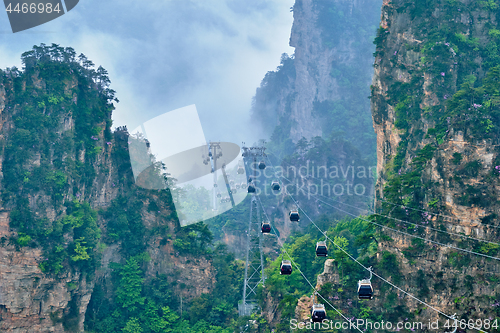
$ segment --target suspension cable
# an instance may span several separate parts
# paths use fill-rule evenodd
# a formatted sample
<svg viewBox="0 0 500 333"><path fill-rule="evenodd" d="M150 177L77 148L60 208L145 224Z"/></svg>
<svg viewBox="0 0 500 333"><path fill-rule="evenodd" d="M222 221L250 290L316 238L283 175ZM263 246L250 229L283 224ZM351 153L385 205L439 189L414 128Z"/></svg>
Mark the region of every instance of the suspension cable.
<svg viewBox="0 0 500 333"><path fill-rule="evenodd" d="M298 209L300 209L312 224L324 235L326 239L330 240L334 245L348 256L348 257L366 270L370 271L370 269L365 266L344 249L337 244L320 228L316 224L309 216L298 204L291 194L287 193L288 196L293 200L296 205ZM422 304L431 309L451 320L455 320L454 318L439 310L422 300L405 291L397 286L393 284L376 273L372 271L372 274L393 287ZM487 333L487 332L473 326L471 327L481 332ZM364 220L382 227L388 228L368 220ZM269 161L274 171L274 166L272 165L272 161L268 158ZM346 213L352 216L358 217L354 215L344 211ZM500 258L491 257L495 259L500 260ZM341 211L343 211L337 208L332 206L332 207ZM468 322L466 326L469 326ZM395 229L389 228L390 229L394 230ZM408 234L410 236L414 236L412 235Z"/></svg>
<svg viewBox="0 0 500 333"><path fill-rule="evenodd" d="M380 216L400 222L413 225L418 227L427 228L434 231L471 239L478 241L492 244L500 246L500 243L493 242L483 239L473 237L469 236L438 229L428 226L423 226L407 221L399 219L378 213L372 211L368 209L361 208L353 206L343 202L338 201L334 201L335 203L339 203L353 208L361 210L365 210L371 214ZM500 260L500 258L488 256L483 254L472 251L469 252L474 254L491 258L498 260ZM427 240L444 246L462 250L469 251L467 250L455 247L430 240ZM411 235L410 234L384 226L385 227L395 231L403 233L407 235ZM331 207L339 210L346 213L348 213L336 207L331 206ZM329 199L333 199L320 194L316 194ZM293 183L292 181L282 176L284 178L288 181ZM419 238L420 237L412 235L410 236ZM328 204L318 199L318 200L326 204ZM311 194L313 196L317 196L312 194ZM349 214L353 216L355 215Z"/></svg>
<svg viewBox="0 0 500 333"><path fill-rule="evenodd" d="M323 297L307 278L304 274L300 269L298 265L296 264L291 256L286 250L279 237L272 223L269 223L271 227L279 245L289 258L292 263L314 291L318 295L332 308L343 318L347 321L348 321L350 325L349 327L355 326L358 331L362 333L364 333L356 326L358 325L353 325L351 320L344 315L336 308L324 297ZM267 220L270 222L269 218L266 212L259 196L255 196L257 197L260 204L262 210ZM314 303L314 298L313 301Z"/></svg>
<svg viewBox="0 0 500 333"><path fill-rule="evenodd" d="M347 214L353 217L355 217L383 228L386 228L393 231L398 232L411 237L416 238L433 243L446 247L465 252L485 257L496 260L500 260L500 258L476 252L451 245L442 243L428 239L415 235L410 234L390 227L374 222L370 220L364 219L354 214L348 212L319 199L317 200L331 207Z"/></svg>
<svg viewBox="0 0 500 333"><path fill-rule="evenodd" d="M436 213L417 208L407 206L403 204L397 204L377 197L377 201L381 201L387 203L396 207L401 207L415 211L421 212L437 216L453 219L460 221L469 222L471 223L474 222L481 224L479 225L495 228L500 228L500 226L498 226L490 224L486 224L471 220L463 219L458 218L453 216ZM373 196L366 195L362 194L359 195L362 196L373 199ZM292 183L294 182L283 176L282 177ZM310 175L308 176L314 179L318 179L318 177L315 177Z"/></svg>
<svg viewBox="0 0 500 333"><path fill-rule="evenodd" d="M337 203L360 210L365 210L371 214L376 215L397 221L403 223L412 225L418 227L426 228L434 231L467 238L478 241L492 244L500 246L500 243L493 242L483 239L473 237L466 235L456 233L438 229L429 226L425 226L417 224L404 220L403 220L378 213L377 213L371 210L354 206L328 197L320 194L318 194L318 195L328 199L332 199L333 202Z"/></svg>

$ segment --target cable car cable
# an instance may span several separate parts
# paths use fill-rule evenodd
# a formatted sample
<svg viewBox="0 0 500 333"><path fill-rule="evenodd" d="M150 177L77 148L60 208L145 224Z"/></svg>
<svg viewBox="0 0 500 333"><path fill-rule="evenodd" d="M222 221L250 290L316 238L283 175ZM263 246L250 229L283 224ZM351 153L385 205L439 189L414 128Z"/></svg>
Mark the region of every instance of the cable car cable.
<svg viewBox="0 0 500 333"><path fill-rule="evenodd" d="M407 206L403 204L396 204L380 198L377 198L377 201L381 201L389 204L394 206L401 207L425 213L431 214L431 215L443 217L457 220L467 222L478 223L483 226L491 227L500 229L500 226L498 226L490 224L486 224L479 222L471 220L462 219L452 216L441 214L436 213L412 207ZM372 199L375 197L367 195L361 194L358 196L363 196ZM319 178L312 176L308 176L315 179L319 179ZM288 179L284 177L282 178L284 178L293 183L293 182Z"/></svg>
<svg viewBox="0 0 500 333"><path fill-rule="evenodd" d="M275 228L271 225L273 232L277 239L277 241L281 248L284 252L289 258L291 262L296 268L299 273L300 273L310 286L317 294L319 296L333 309L343 318L350 323L350 328L352 324L352 321L344 315L336 308L324 297L323 297L307 278L304 274L300 269L298 265L296 264L291 256L286 250L283 243L280 240L280 239L277 234ZM263 212L267 219L268 219L268 217L263 205L259 196L256 196ZM358 331L364 333L356 326L358 325L354 325Z"/></svg>
<svg viewBox="0 0 500 333"><path fill-rule="evenodd" d="M402 220L375 212L368 209L356 207L343 202L337 201L336 200L334 202L344 205L357 209L361 210L365 210L370 213L374 215L378 215L384 217L404 223L409 224L420 227L425 228L439 232L457 236L467 238L478 241L498 245L500 245L500 243L493 242L483 239L473 237L469 236L438 229L428 226L424 226L413 223L408 221ZM317 195L333 200L332 198L319 194ZM284 177L282 177L290 182L290 180ZM485 225L487 226L498 227L491 225ZM445 216L444 214L440 216ZM311 195L314 196L316 195ZM409 208L411 207L406 207ZM418 210L421 211L423 210ZM422 211L425 212L427 211ZM436 215L438 214L433 214Z"/></svg>
<svg viewBox="0 0 500 333"><path fill-rule="evenodd" d="M388 281L379 275L372 271L372 274L388 284L402 292L412 298L424 305L446 317L449 319L454 320L454 318L439 310L433 307L429 304L423 301L412 295ZM357 263L366 270L371 271L361 263L349 253L337 244L330 238L326 234L326 232L323 232L313 221L302 208L300 208L304 214L317 229L321 232L338 248L343 252L350 258ZM478 330L478 331L487 333L487 332L473 326L472 328ZM298 205L293 197L289 194L288 194L297 205ZM348 214L355 217L357 217L352 214ZM374 223L367 220L367 222ZM468 327L470 325L467 323ZM385 226L379 225L383 227Z"/></svg>
<svg viewBox="0 0 500 333"><path fill-rule="evenodd" d="M328 203L318 199L321 202L331 207L347 214L351 216L368 222L381 227L386 228L390 230L404 234L411 237L416 238L433 243L446 247L465 252L481 256L500 261L500 258L480 253L465 249L456 247L455 246L446 244L431 240L418 236L407 233L381 224L365 219L362 218L356 215L343 210Z"/></svg>
<svg viewBox="0 0 500 333"><path fill-rule="evenodd" d="M380 201L385 202L392 205L409 209L430 214L437 216L449 218L461 221L468 222L474 222L476 221L463 219L447 215L435 213L428 211L399 204L393 203L379 198L376 200ZM480 225L497 228L500 228L500 226L493 225L489 224L479 223L481 222L475 222L480 224ZM368 197L370 196L363 195L362 196Z"/></svg>
<svg viewBox="0 0 500 333"><path fill-rule="evenodd" d="M491 227L500 229L500 226L498 226L490 224L486 224L479 222L471 220L462 219L452 216L441 214L436 213L429 211L424 210L403 205L404 204L399 204L393 203L383 199L377 198L377 201L380 201L385 202L394 206L402 207L405 208L420 212L427 213L432 215L437 216L453 219L466 222L478 223L483 226ZM360 194L360 196L363 196L371 199L375 198L372 196ZM280 177L285 179L291 183L293 183L294 182L282 175ZM318 178L310 175L308 176L314 179L320 179ZM269 158L270 163L274 170L274 167L270 159Z"/></svg>
<svg viewBox="0 0 500 333"><path fill-rule="evenodd" d="M483 239L473 237L443 230L438 229L428 226L421 225L411 222L399 219L378 213L372 211L368 209L357 207L343 202L337 201L332 201L334 202L360 210L365 210L371 214L376 215L390 219L400 222L413 225L418 227L427 228L431 230L456 236L463 237L482 242L498 245L500 246L500 243L493 242ZM320 196L324 197L328 199L332 199L331 198L318 194Z"/></svg>
<svg viewBox="0 0 500 333"><path fill-rule="evenodd" d="M327 236L326 232L323 232L314 222L304 210L300 207L295 199L288 193L286 194L294 201L297 206L304 214L315 227L328 239L338 248L348 256L352 260L358 264L366 270L370 271L370 269L365 266L361 263L349 253L341 247L335 243L332 239ZM398 287L374 272L371 271L373 275L374 275L383 281L412 298L431 309L444 316L451 320L455 320L455 318L435 308L429 304L423 301L409 293ZM480 332L488 333L487 332L473 326L472 325L472 329L476 329ZM376 224L374 222L366 220L368 222ZM272 166L274 171L272 163L269 158L268 158ZM332 207L342 211L342 210L332 206ZM352 214L349 213L349 215L356 217ZM469 326L468 322L466 326ZM378 225L384 227L386 226ZM465 250L467 252L471 252L466 250Z"/></svg>

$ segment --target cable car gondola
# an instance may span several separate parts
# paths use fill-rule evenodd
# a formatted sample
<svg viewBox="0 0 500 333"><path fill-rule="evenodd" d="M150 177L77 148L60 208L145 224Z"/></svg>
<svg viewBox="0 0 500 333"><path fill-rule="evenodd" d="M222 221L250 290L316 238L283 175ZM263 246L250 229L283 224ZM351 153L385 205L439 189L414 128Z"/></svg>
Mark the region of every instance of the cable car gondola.
<svg viewBox="0 0 500 333"><path fill-rule="evenodd" d="M371 284L372 273L371 266L369 269L370 273L370 277L371 278L358 281L358 298L361 299L372 299L373 295L373 288Z"/></svg>
<svg viewBox="0 0 500 333"><path fill-rule="evenodd" d="M289 215L290 221L295 222L299 222L300 218L299 213L297 210L293 210L289 212Z"/></svg>
<svg viewBox="0 0 500 333"><path fill-rule="evenodd" d="M221 198L222 197L221 193L217 193L217 198Z"/></svg>
<svg viewBox="0 0 500 333"><path fill-rule="evenodd" d="M243 166L238 166L237 173L238 174L244 174L245 171Z"/></svg>
<svg viewBox="0 0 500 333"><path fill-rule="evenodd" d="M289 260L282 260L280 268L280 275L290 275L292 272L292 268L291 261Z"/></svg>
<svg viewBox="0 0 500 333"><path fill-rule="evenodd" d="M271 184L271 186L272 190L276 191L280 191L280 186L278 181L273 181Z"/></svg>
<svg viewBox="0 0 500 333"><path fill-rule="evenodd" d="M255 193L255 188L253 184L249 184L248 187L248 193Z"/></svg>
<svg viewBox="0 0 500 333"><path fill-rule="evenodd" d="M358 282L358 298L361 299L372 299L373 295L373 289L370 281L368 280L361 280L359 281Z"/></svg>
<svg viewBox="0 0 500 333"><path fill-rule="evenodd" d="M316 245L316 256L320 256L327 257L328 255L328 249L325 241L318 241Z"/></svg>
<svg viewBox="0 0 500 333"><path fill-rule="evenodd" d="M268 222L263 222L261 226L261 232L264 233L270 233L271 229L270 223Z"/></svg>
<svg viewBox="0 0 500 333"><path fill-rule="evenodd" d="M312 308L311 309L311 318L313 322L321 322L326 319L326 313L325 306L322 304L313 304Z"/></svg>
<svg viewBox="0 0 500 333"><path fill-rule="evenodd" d="M259 169L262 170L266 168L266 166L264 162L264 160L260 161L260 162L258 166Z"/></svg>

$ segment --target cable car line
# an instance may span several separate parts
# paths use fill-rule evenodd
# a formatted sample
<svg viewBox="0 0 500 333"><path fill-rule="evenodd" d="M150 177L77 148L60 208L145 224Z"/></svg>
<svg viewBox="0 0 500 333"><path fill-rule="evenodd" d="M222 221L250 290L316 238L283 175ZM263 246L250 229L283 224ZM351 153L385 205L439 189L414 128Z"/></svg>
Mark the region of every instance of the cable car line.
<svg viewBox="0 0 500 333"><path fill-rule="evenodd" d="M479 222L471 220L461 219L453 216L436 213L417 208L407 206L403 204L397 204L380 198L376 198L377 201L381 201L397 207L401 207L403 208L421 212L436 216L444 217L450 219L466 222L473 223L477 223L482 226L490 227L495 228L499 228L500 230L500 226L498 226L490 224L486 224ZM359 196L368 197L366 198L374 199L374 197L369 195L359 194ZM285 179L292 183L294 183L291 181L283 176L281 177ZM314 179L318 179L319 178L312 176L308 176Z"/></svg>
<svg viewBox="0 0 500 333"><path fill-rule="evenodd" d="M433 212L420 209L403 205L404 204L396 204L380 198L377 198L377 201L382 201L397 207L403 207L403 208L421 212L436 216L444 217L450 219L466 222L473 223L477 223L482 226L490 227L495 228L499 228L500 230L500 226L498 226L490 224L486 224L479 222L471 220L461 219L453 216L435 213ZM285 179L291 183L293 183L294 182L282 175L278 177ZM363 196L372 199L375 197L367 195L361 194L358 196ZM308 176L314 179L318 179L319 178L309 175ZM273 169L275 168L272 164L271 160L269 159L270 162Z"/></svg>
<svg viewBox="0 0 500 333"><path fill-rule="evenodd" d="M399 204L394 203L378 198L376 199L379 201L381 201L397 207L402 207L406 209L410 209L416 211L427 213L433 215L452 219L467 222L474 222L476 221L462 219L452 216L441 214L435 213L428 211ZM481 222L476 222L483 226L491 227L496 228L500 228L500 226L493 225L489 224L479 223ZM365 195L361 195L361 196L370 197L370 196Z"/></svg>
<svg viewBox="0 0 500 333"><path fill-rule="evenodd" d="M317 198L317 200L331 207L347 214L353 217L358 218L365 221L381 227L386 228L393 231L398 232L411 237L416 238L433 243L446 247L465 252L481 256L500 261L500 258L480 253L465 249L442 243L415 235L410 234L390 227L374 222L370 220L364 219L356 215L343 210L328 203Z"/></svg>
<svg viewBox="0 0 500 333"><path fill-rule="evenodd" d="M286 194L294 201L297 206L297 208L301 210L311 223L324 235L326 239L330 240L333 244L348 256L348 257L366 270L370 271L371 273L383 281L410 297L429 308L451 320L455 320L455 316L450 316L443 312L435 308L429 304L422 300L405 291L379 275L372 271L361 263L348 252L344 249L335 243L326 233L319 228L304 210L300 207L295 199L288 193ZM488 333L487 332L473 326L470 328L478 330L480 332ZM382 227L389 228L384 226L368 220L365 221L376 224ZM272 165L272 161L268 158L269 161L274 170L274 166ZM348 213L344 211L346 213L352 216L357 217L353 214ZM332 207L341 211L341 209L332 206ZM462 251L471 252L466 250L461 249ZM469 326L468 322L466 326ZM482 256L487 256L486 254ZM409 236L413 235L408 234ZM328 205L330 204L324 203ZM496 258L497 260L500 258Z"/></svg>
<svg viewBox="0 0 500 333"><path fill-rule="evenodd" d="M425 227L435 231L452 235L463 237L482 242L498 245L500 245L500 243L492 242L487 240L451 232L434 228L429 226L425 226ZM384 217L398 221L403 223L415 225L420 227L424 227L424 226L419 225L408 221L402 220L392 217L378 213L368 209L356 207L340 201L334 201L344 205L355 208L361 210L365 210L370 213L374 215L378 215ZM436 214L431 212L409 207L388 202L389 203L395 206L399 206L438 216L453 218L453 217L445 215ZM500 228L500 226L491 225L487 224L482 224L480 225L492 227ZM316 194L318 195L332 200L334 199L320 194ZM283 176L280 176L285 179L291 183L293 183L292 181ZM374 198L369 196L363 195L359 195L369 198ZM463 220L457 219L461 221L465 221L474 222L469 220ZM312 177L316 179L318 178Z"/></svg>
<svg viewBox="0 0 500 333"><path fill-rule="evenodd" d="M402 292L412 298L431 309L448 318L449 319L454 320L454 318L439 310L422 300L416 297L393 284L379 275L372 271L361 263L349 253L341 247L335 243L332 239L327 236L326 232L323 232L313 221L302 208L298 207L315 227L328 239L338 248L343 252L350 258L357 263L366 270L371 271L372 274L388 284ZM487 332L475 327L471 327L474 329L478 330L478 331L487 333ZM294 198L289 194L288 194L297 205L298 205ZM376 224L375 223L367 220L365 221ZM342 211L342 210L332 206L332 207ZM350 215L356 217L355 215L348 213ZM382 227L386 227L385 226L377 224Z"/></svg>
<svg viewBox="0 0 500 333"><path fill-rule="evenodd" d="M344 319L349 323L351 328L352 321L343 314L329 302L326 298L321 295L318 291L307 278L294 261L290 254L286 250L283 244L277 234L275 228L271 225L273 232L277 239L277 241L282 250L289 258L291 263L295 266L297 270L302 276L318 296L319 296L333 309ZM266 212L259 196L256 196L263 212L267 219L269 220L268 216ZM358 325L353 325L359 332L364 333L356 326Z"/></svg>
<svg viewBox="0 0 500 333"><path fill-rule="evenodd" d="M500 246L500 243L493 242L483 239L473 237L466 235L456 233L438 229L428 226L421 225L413 223L408 221L402 220L392 217L371 211L372 210L357 207L343 202L338 201L334 201L332 202L338 203L360 210L365 210L371 214L376 215L390 219L400 222L413 225L419 227L423 228L427 228L431 230L456 236L463 237L482 242L498 245ZM317 194L320 196L330 199L332 199L323 195Z"/></svg>

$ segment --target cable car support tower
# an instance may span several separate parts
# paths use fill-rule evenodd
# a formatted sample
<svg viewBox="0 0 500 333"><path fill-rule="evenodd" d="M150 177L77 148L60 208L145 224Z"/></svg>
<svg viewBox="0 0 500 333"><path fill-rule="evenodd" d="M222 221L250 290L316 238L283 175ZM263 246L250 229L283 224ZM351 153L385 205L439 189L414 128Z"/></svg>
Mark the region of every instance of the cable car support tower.
<svg viewBox="0 0 500 333"><path fill-rule="evenodd" d="M208 157L203 156L203 163L206 164L210 163L213 175L214 181L213 179L214 184L212 196L213 196L213 210L216 211L217 209L217 193L220 193L218 188L217 181L217 161L222 155L222 150L220 142L209 142L208 147ZM226 186L229 197L233 208L236 206L234 200L225 168L227 167L224 163L220 169L221 169Z"/></svg>
<svg viewBox="0 0 500 333"><path fill-rule="evenodd" d="M263 246L263 234L260 232L261 228L261 219L259 207L257 201L256 192L253 192L251 198L249 223L247 233L247 241L243 293L243 297L242 301L238 306L240 316L250 316L257 306L257 289L260 284L265 285ZM256 177L257 157L266 157L265 151L266 147L252 147L248 148L243 146L243 155L245 162L246 175L250 175L249 165L252 166L253 172L251 178L255 187ZM258 167L262 169L263 161Z"/></svg>

